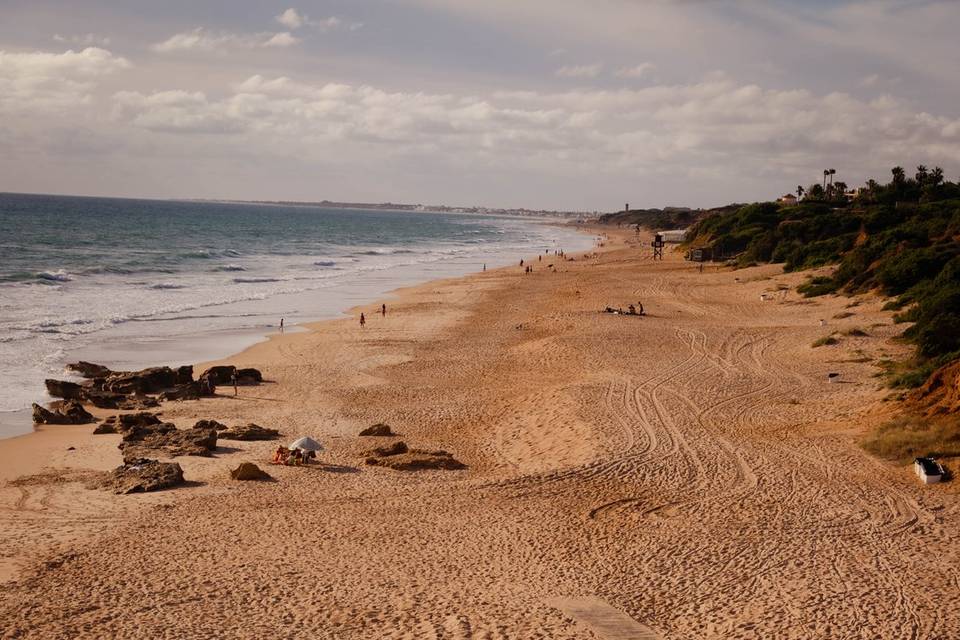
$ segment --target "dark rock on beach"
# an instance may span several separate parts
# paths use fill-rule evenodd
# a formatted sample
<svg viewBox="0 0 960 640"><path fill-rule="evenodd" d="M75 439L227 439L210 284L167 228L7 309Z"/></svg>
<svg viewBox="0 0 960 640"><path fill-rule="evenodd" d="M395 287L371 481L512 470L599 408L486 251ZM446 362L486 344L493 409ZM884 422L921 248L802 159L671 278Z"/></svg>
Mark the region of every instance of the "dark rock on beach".
<svg viewBox="0 0 960 640"><path fill-rule="evenodd" d="M251 423L246 425L238 425L224 431L220 431L218 435L221 439L230 440L249 441L272 440L280 436L279 431L262 427L255 424Z"/></svg>
<svg viewBox="0 0 960 640"><path fill-rule="evenodd" d="M218 431L222 431L227 429L226 425L217 421L208 419L204 419L196 422L193 427L195 429L212 429Z"/></svg>
<svg viewBox="0 0 960 640"><path fill-rule="evenodd" d="M157 414L146 412L133 413L109 416L100 423L94 431L94 434L123 433L134 427L144 427L152 425L157 425L162 423Z"/></svg>
<svg viewBox="0 0 960 640"><path fill-rule="evenodd" d="M450 453L443 451L410 450L406 453L381 457L370 457L365 460L366 465L385 467L400 471L429 470L457 470L466 468L465 464L455 459Z"/></svg>
<svg viewBox="0 0 960 640"><path fill-rule="evenodd" d="M210 429L198 429L178 430L170 422L157 425L150 425L135 427L126 432L119 446L124 455L124 459L139 458L148 455L164 454L169 457L186 456L209 456L217 447L217 431Z"/></svg>
<svg viewBox="0 0 960 640"><path fill-rule="evenodd" d="M70 401L62 404L54 410L49 410L37 404L33 404L33 422L37 424L59 424L63 425L74 424L88 424L96 421L94 416L87 412L79 402L74 401Z"/></svg>
<svg viewBox="0 0 960 640"><path fill-rule="evenodd" d="M85 388L77 383L52 379L46 379L45 384L48 394L55 397L70 400L81 400L85 392Z"/></svg>
<svg viewBox="0 0 960 640"><path fill-rule="evenodd" d="M237 369L231 365L221 365L209 368L202 373L200 377L201 380L208 380L213 386L219 386L232 385L233 376Z"/></svg>
<svg viewBox="0 0 960 640"><path fill-rule="evenodd" d="M389 445L375 448L364 452L363 455L369 457L385 457L407 453L409 450L408 446L402 441L398 441Z"/></svg>
<svg viewBox="0 0 960 640"><path fill-rule="evenodd" d="M80 362L67 364L65 368L85 378L105 378L113 373L107 366L81 361Z"/></svg>
<svg viewBox="0 0 960 640"><path fill-rule="evenodd" d="M249 462L243 462L235 469L230 472L231 478L235 480L240 480L244 481L253 480L272 480L272 476L259 468L256 464Z"/></svg>
<svg viewBox="0 0 960 640"><path fill-rule="evenodd" d="M256 385L263 382L262 374L258 369L252 368L237 369L238 384L243 385Z"/></svg>
<svg viewBox="0 0 960 640"><path fill-rule="evenodd" d="M183 471L179 464L162 462L144 458L128 459L126 461L92 486L111 490L118 494L125 494L154 491L173 487L184 483Z"/></svg>
<svg viewBox="0 0 960 640"><path fill-rule="evenodd" d="M392 436L397 435L392 432L390 425L382 423L377 423L358 432L360 436Z"/></svg>

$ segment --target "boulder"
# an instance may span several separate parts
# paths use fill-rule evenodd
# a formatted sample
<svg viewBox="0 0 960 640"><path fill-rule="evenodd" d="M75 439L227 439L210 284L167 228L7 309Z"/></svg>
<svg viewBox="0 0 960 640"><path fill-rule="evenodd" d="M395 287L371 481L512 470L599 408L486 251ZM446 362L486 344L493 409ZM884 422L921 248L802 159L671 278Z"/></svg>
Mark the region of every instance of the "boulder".
<svg viewBox="0 0 960 640"><path fill-rule="evenodd" d="M140 371L115 374L105 379L102 386L103 390L124 394L133 394L156 393L177 386L179 379L178 372L168 367L152 367Z"/></svg>
<svg viewBox="0 0 960 640"><path fill-rule="evenodd" d="M67 364L66 369L75 373L84 378L104 378L113 374L111 370L105 366L83 361Z"/></svg>
<svg viewBox="0 0 960 640"><path fill-rule="evenodd" d="M86 424L95 422L95 418L88 412L83 407L79 402L73 401L69 401L52 411L45 408L37 404L33 404L33 421L37 424Z"/></svg>
<svg viewBox="0 0 960 640"><path fill-rule="evenodd" d="M217 432L211 429L198 429L180 430L175 429L155 432L135 440L125 440L119 445L125 460L139 458L154 454L165 454L169 457L188 456L208 456L216 449L217 441Z"/></svg>
<svg viewBox="0 0 960 640"><path fill-rule="evenodd" d="M384 457L398 455L408 453L409 449L407 445L402 441L397 441L389 445L375 448L362 453L365 457Z"/></svg>
<svg viewBox="0 0 960 640"><path fill-rule="evenodd" d="M237 370L237 374L238 384L243 385L257 385L263 382L262 374L258 369L252 368L243 368Z"/></svg>
<svg viewBox="0 0 960 640"><path fill-rule="evenodd" d="M113 470L94 486L111 490L118 494L125 494L154 491L173 487L184 483L183 469L176 463L167 463L145 458L125 460L124 464Z"/></svg>
<svg viewBox="0 0 960 640"><path fill-rule="evenodd" d="M123 442L133 442L142 441L159 434L165 434L176 431L176 425L169 423L155 422L157 423L135 424L131 424L128 428L123 431Z"/></svg>
<svg viewBox="0 0 960 640"><path fill-rule="evenodd" d="M208 419L204 419L196 422L193 428L196 429L212 429L218 431L222 431L227 429L227 426L217 421Z"/></svg>
<svg viewBox="0 0 960 640"><path fill-rule="evenodd" d="M221 365L212 367L206 370L201 374L200 378L208 380L213 386L224 385L232 385L233 376L237 369L231 365Z"/></svg>
<svg viewBox="0 0 960 640"><path fill-rule="evenodd" d="M52 379L46 379L45 384L48 394L54 397L62 398L68 400L79 400L83 399L85 388L77 383Z"/></svg>
<svg viewBox="0 0 960 640"><path fill-rule="evenodd" d="M429 469L440 470L457 470L466 468L465 464L455 459L451 454L444 451L432 451L412 450L406 453L382 457L371 457L366 459L365 464L373 466L379 466L401 471L409 471Z"/></svg>
<svg viewBox="0 0 960 640"><path fill-rule="evenodd" d="M280 435L277 430L265 428L255 424L251 423L246 425L238 425L219 432L219 438L227 440L253 441L266 440L272 440L276 438Z"/></svg>
<svg viewBox="0 0 960 640"><path fill-rule="evenodd" d="M163 401L181 400L198 400L201 396L201 382L192 381L188 383L176 385L175 387L162 392L159 397Z"/></svg>
<svg viewBox="0 0 960 640"><path fill-rule="evenodd" d="M135 426L142 427L161 424L161 421L157 414L146 412L139 412L137 413L114 415L105 418L97 427L93 434L123 433Z"/></svg>
<svg viewBox="0 0 960 640"><path fill-rule="evenodd" d="M184 365L177 368L176 373L176 380L177 384L188 384L194 381L193 378L193 365Z"/></svg>
<svg viewBox="0 0 960 640"><path fill-rule="evenodd" d="M382 423L377 423L360 431L359 436L392 436L396 435L392 431L389 425Z"/></svg>
<svg viewBox="0 0 960 640"><path fill-rule="evenodd" d="M82 396L84 400L99 408L110 409L120 409L123 404L127 403L128 397L122 394L99 390L100 389L85 389Z"/></svg>
<svg viewBox="0 0 960 640"><path fill-rule="evenodd" d="M248 480L272 480L272 476L259 468L256 464L249 462L243 462L235 469L230 472L231 478L235 480L247 481Z"/></svg>
<svg viewBox="0 0 960 640"><path fill-rule="evenodd" d="M135 395L126 397L117 404L117 408L123 410L130 410L137 411L145 409L158 407L160 403L157 399L149 396L141 395Z"/></svg>

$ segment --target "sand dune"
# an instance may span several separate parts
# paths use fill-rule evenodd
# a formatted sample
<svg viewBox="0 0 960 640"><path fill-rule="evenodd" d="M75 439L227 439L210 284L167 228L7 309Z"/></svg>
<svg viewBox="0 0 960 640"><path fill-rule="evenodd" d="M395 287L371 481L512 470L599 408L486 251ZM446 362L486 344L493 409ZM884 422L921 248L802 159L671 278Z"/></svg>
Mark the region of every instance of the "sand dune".
<svg viewBox="0 0 960 640"><path fill-rule="evenodd" d="M288 438L309 434L328 444L324 468L270 468L276 483L235 483L226 471L242 460L266 461L273 443L236 442L212 459L178 458L195 487L144 496L116 496L82 489L83 474L119 463L114 440L69 428L43 440L45 447L76 445L75 457L34 455L55 468L0 488L0 546L9 578L0 597L0 637L594 638L594 630L554 606L559 601L605 602L663 638L948 638L960 636L960 561L960 503L951 485L920 487L909 470L879 462L859 450L856 439L889 411L872 362L907 349L890 341L899 331L873 298L802 300L790 289L804 278L773 266L701 273L675 255L655 263L626 235L616 237L594 258L557 263L558 272L509 268L401 291L385 319L371 312L362 331L353 319L316 324L311 332L279 336L229 360L262 369L271 382L230 397L164 405L164 417L186 427L199 417L280 428ZM363 466L361 452L377 439L357 438L358 430L375 422L387 422L412 446L448 450L469 466L465 471L403 473ZM857 326L869 334L815 350L810 344L832 330ZM597 313L639 301L650 315L642 318ZM41 445L32 435L4 450ZM827 384L829 371L841 372L841 384Z"/></svg>

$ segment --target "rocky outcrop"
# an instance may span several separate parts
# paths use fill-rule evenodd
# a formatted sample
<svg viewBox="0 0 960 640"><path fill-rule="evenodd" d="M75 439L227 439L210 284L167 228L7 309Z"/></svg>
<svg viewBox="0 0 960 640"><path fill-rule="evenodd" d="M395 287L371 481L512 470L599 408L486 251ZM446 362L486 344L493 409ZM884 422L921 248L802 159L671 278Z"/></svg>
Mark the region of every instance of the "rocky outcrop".
<svg viewBox="0 0 960 640"><path fill-rule="evenodd" d="M258 369L252 368L243 368L237 370L238 385L257 385L263 382L262 374Z"/></svg>
<svg viewBox="0 0 960 640"><path fill-rule="evenodd" d="M236 374L237 380L237 384L247 386L260 384L263 380L261 372L257 369L253 368L244 368L240 369L231 365L220 365L209 368L201 374L199 380L208 382L211 386L223 386L232 385L234 374Z"/></svg>
<svg viewBox="0 0 960 640"><path fill-rule="evenodd" d="M136 394L156 393L173 388L183 383L181 373L177 370L165 367L153 367L134 372L116 373L104 379L101 385L97 385L103 390L127 395Z"/></svg>
<svg viewBox="0 0 960 640"><path fill-rule="evenodd" d="M134 427L127 431L119 447L123 453L125 460L150 455L164 454L169 457L188 456L209 456L217 447L217 431L210 429L199 429L177 430L173 424L163 423L159 425L150 425Z"/></svg>
<svg viewBox="0 0 960 640"><path fill-rule="evenodd" d="M46 379L45 384L47 392L51 396L68 400L82 400L85 392L85 388L77 383L52 379Z"/></svg>
<svg viewBox="0 0 960 640"><path fill-rule="evenodd" d="M122 494L156 491L177 486L184 483L183 469L176 463L167 463L145 458L127 460L100 480L93 486L111 490L115 493Z"/></svg>
<svg viewBox="0 0 960 640"><path fill-rule="evenodd" d="M144 427L161 424L162 422L157 414L146 412L139 412L137 413L114 415L105 418L97 427L93 434L124 433L134 427Z"/></svg>
<svg viewBox="0 0 960 640"><path fill-rule="evenodd" d="M32 404L33 412L33 422L36 424L56 424L65 425L88 424L96 421L93 415L86 411L80 403L75 401L68 401L55 408L54 410L49 410L37 404Z"/></svg>
<svg viewBox="0 0 960 640"><path fill-rule="evenodd" d="M196 381L178 385L174 388L163 391L158 397L164 401L189 400L198 400L201 396L201 383Z"/></svg>
<svg viewBox="0 0 960 640"><path fill-rule="evenodd" d="M222 431L227 429L226 425L217 421L208 419L204 419L196 422L193 427L195 429L212 429L216 431Z"/></svg>
<svg viewBox="0 0 960 640"><path fill-rule="evenodd" d="M85 378L104 378L114 373L107 367L102 365L81 361L80 362L67 364L66 369L75 373Z"/></svg>
<svg viewBox="0 0 960 640"><path fill-rule="evenodd" d="M140 395L135 395L126 397L117 403L117 408L123 410L139 411L145 409L158 407L160 403L158 400L150 396Z"/></svg>
<svg viewBox="0 0 960 640"><path fill-rule="evenodd" d="M209 383L215 386L233 385L233 376L237 369L231 365L222 365L208 368L201 374L200 379L209 381Z"/></svg>
<svg viewBox="0 0 960 640"><path fill-rule="evenodd" d="M219 438L227 440L252 441L271 440L275 439L280 435L277 430L265 428L255 424L251 423L246 425L238 425L219 432Z"/></svg>
<svg viewBox="0 0 960 640"><path fill-rule="evenodd" d="M254 480L272 480L272 476L259 468L256 464L249 462L243 462L235 469L230 472L231 478L235 480L247 481Z"/></svg>
<svg viewBox="0 0 960 640"><path fill-rule="evenodd" d="M392 432L390 425L382 423L377 423L358 432L360 436L392 436L397 435Z"/></svg>
<svg viewBox="0 0 960 640"><path fill-rule="evenodd" d="M431 470L457 470L466 468L465 464L455 459L450 453L443 451L411 450L402 454L379 457L370 457L364 462L368 465L385 467L400 471Z"/></svg>
<svg viewBox="0 0 960 640"><path fill-rule="evenodd" d="M374 448L363 453L364 457L384 457L408 453L409 449L407 445L402 441L398 441L388 445Z"/></svg>

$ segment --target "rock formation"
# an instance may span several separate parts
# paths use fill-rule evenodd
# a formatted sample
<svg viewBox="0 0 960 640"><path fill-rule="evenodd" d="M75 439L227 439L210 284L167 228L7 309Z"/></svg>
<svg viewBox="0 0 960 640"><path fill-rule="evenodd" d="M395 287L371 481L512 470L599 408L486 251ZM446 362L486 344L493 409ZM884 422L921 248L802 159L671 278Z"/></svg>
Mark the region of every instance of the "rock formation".
<svg viewBox="0 0 960 640"><path fill-rule="evenodd" d="M112 490L118 494L125 494L154 491L176 486L184 483L183 471L179 464L161 462L150 459L141 458L126 460L123 464L107 474L93 486Z"/></svg>
<svg viewBox="0 0 960 640"><path fill-rule="evenodd" d="M249 462L243 462L235 469L230 472L231 478L235 480L240 480L244 481L251 480L272 480L272 476L259 468L256 464Z"/></svg>
<svg viewBox="0 0 960 640"><path fill-rule="evenodd" d="M37 424L88 424L96 421L93 415L86 411L80 403L75 401L67 401L54 409L49 410L37 404L33 404L33 422Z"/></svg>
<svg viewBox="0 0 960 640"><path fill-rule="evenodd" d="M255 424L251 423L246 425L238 425L219 432L219 438L227 440L253 441L266 440L272 440L276 438L280 435L277 430L265 428Z"/></svg>
<svg viewBox="0 0 960 640"><path fill-rule="evenodd" d="M377 423L358 432L360 436L392 436L397 435L392 432L390 425L382 423Z"/></svg>

